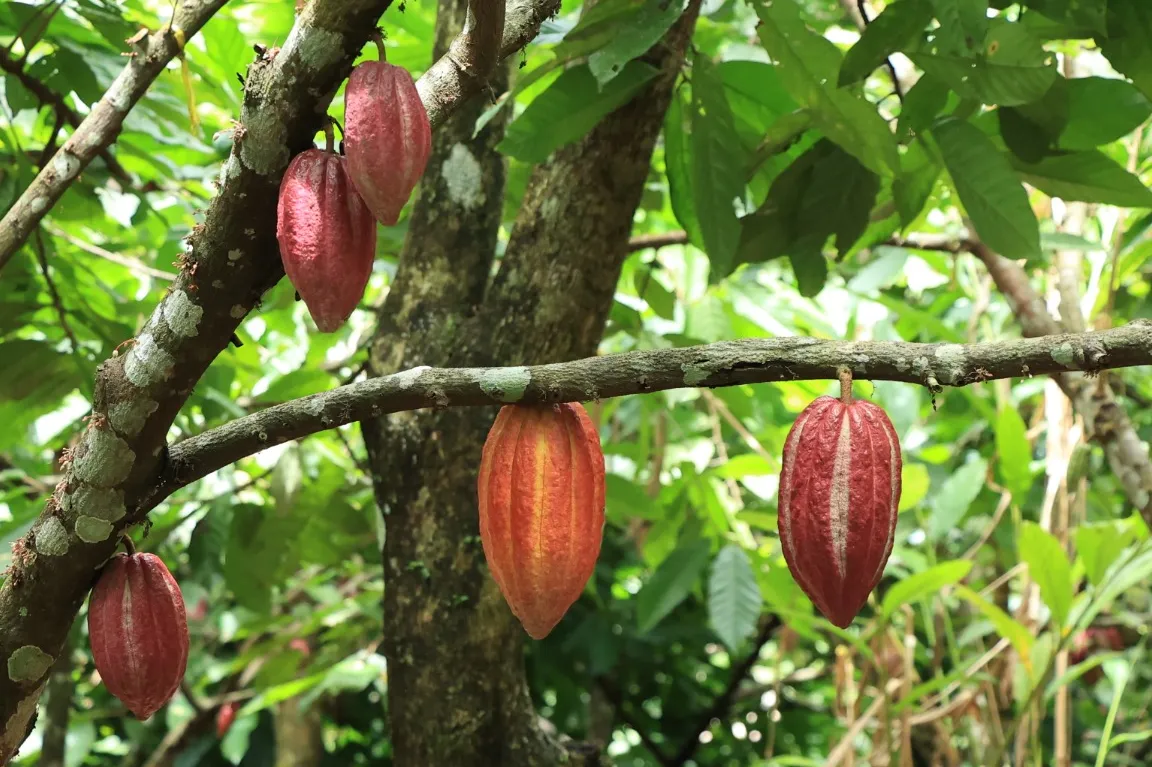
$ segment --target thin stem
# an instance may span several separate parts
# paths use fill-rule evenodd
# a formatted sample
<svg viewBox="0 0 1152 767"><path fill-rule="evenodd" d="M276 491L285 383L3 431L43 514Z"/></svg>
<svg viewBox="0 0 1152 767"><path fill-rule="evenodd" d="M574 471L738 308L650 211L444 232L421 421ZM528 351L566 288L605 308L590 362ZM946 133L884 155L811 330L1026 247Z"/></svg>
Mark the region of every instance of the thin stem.
<svg viewBox="0 0 1152 767"><path fill-rule="evenodd" d="M137 553L135 544L127 533L121 534L121 543L124 545L126 552L130 557Z"/></svg>
<svg viewBox="0 0 1152 767"><path fill-rule="evenodd" d="M334 131L331 119L325 123L323 130L325 134L326 148L326 152L330 153L334 153L335 143Z"/></svg>
<svg viewBox="0 0 1152 767"><path fill-rule="evenodd" d="M382 34L378 30L372 34L371 41L376 45L378 52L378 57L380 61L385 62L387 61L386 51Z"/></svg>
<svg viewBox="0 0 1152 767"><path fill-rule="evenodd" d="M841 401L846 405L852 404L852 373L850 369L846 368L842 368L838 371L841 391L840 397Z"/></svg>

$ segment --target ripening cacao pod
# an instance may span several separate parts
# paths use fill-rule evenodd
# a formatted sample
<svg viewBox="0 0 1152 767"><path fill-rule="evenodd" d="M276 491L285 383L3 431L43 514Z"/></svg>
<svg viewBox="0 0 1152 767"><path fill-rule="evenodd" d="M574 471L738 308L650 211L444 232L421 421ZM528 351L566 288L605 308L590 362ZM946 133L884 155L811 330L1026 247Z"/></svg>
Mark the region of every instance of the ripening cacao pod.
<svg viewBox="0 0 1152 767"><path fill-rule="evenodd" d="M484 445L478 479L479 525L484 553L493 577L511 609L531 637L541 639L549 634L582 592L595 567L602 541L606 490L604 460L596 427L580 403L566 403L557 405L529 406L512 405L501 408Z"/></svg>
<svg viewBox="0 0 1152 767"><path fill-rule="evenodd" d="M217 736L220 740L227 734L234 722L237 714L238 704L234 702L227 702L222 705L218 711L216 721Z"/></svg>
<svg viewBox="0 0 1152 767"><path fill-rule="evenodd" d="M835 626L847 628L880 580L892 549L901 490L901 450L896 432L883 409L866 401L851 399L850 391L840 399L826 395L813 401L799 416L786 439L779 487L778 524L783 553L793 577L821 612Z"/></svg>
<svg viewBox="0 0 1152 767"><path fill-rule="evenodd" d="M94 662L104 684L138 719L145 720L167 703L175 693L184 677L188 657L189 639L184 601L176 581L160 559L151 553L117 554L105 567L91 595L88 618L89 637Z"/></svg>
<svg viewBox="0 0 1152 767"><path fill-rule="evenodd" d="M375 218L388 227L396 224L403 208L424 172L431 150L431 129L427 113L410 73L403 68L381 60L364 62L354 68L349 78L345 95L345 123L344 146L353 183Z"/></svg>
<svg viewBox="0 0 1152 767"><path fill-rule="evenodd" d="M277 237L285 273L306 305L320 332L332 332L340 328L359 303L371 274L376 248L376 222L349 180L345 158L332 151L332 138L330 133L327 150L309 149L293 158L282 179L278 202Z"/></svg>

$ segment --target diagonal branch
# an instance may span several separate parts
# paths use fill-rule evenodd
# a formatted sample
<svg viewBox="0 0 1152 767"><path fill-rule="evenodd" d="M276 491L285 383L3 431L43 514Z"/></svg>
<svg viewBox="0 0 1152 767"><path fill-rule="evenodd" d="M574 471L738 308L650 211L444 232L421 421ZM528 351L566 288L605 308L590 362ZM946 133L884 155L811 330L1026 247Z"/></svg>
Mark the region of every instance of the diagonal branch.
<svg viewBox="0 0 1152 767"><path fill-rule="evenodd" d="M228 0L186 0L180 4L170 24L139 41L125 68L32 183L0 221L0 271L5 266L43 218L91 161L116 139L127 115L182 47L172 29L182 30L186 40L195 34ZM36 93L42 101L47 98L58 108L67 107L62 98L51 100L50 93Z"/></svg>
<svg viewBox="0 0 1152 767"><path fill-rule="evenodd" d="M74 128L80 127L82 118L67 102L64 96L56 92L39 80L25 71L22 61L15 60L5 49L0 48L0 71L6 72L37 98L41 105L51 106L57 114L57 133L60 120L65 121ZM102 146L98 153L112 175L125 185L132 184L132 177L106 148ZM45 147L51 147L51 140ZM41 167L47 164L43 161Z"/></svg>
<svg viewBox="0 0 1152 767"><path fill-rule="evenodd" d="M963 345L876 341L852 342L806 338L748 339L693 347L628 352L531 367L442 369L426 367L366 380L271 407L178 443L171 448L170 469L141 504L149 510L175 490L222 467L274 445L353 422L390 413L432 407L487 406L512 402L523 404L591 400L688 387L718 387L767 382L822 379L836 380L842 367L854 368L860 378L923 384L935 389L942 385L957 387L995 379L1152 364L1152 321L1137 320L1122 327L1105 331Z"/></svg>
<svg viewBox="0 0 1152 767"><path fill-rule="evenodd" d="M231 156L222 169L219 190L181 260L181 271L127 352L103 362L97 373L93 413L71 456L67 473L31 530L14 547L12 566L0 587L0 627L0 701L0 765L13 757L28 732L48 671L92 583L93 575L114 550L118 534L146 513L141 501L167 471L166 437L174 419L207 367L225 348L239 324L283 273L275 236L276 205L280 179L292 156L311 145L331 100L389 3L385 0L309 0L281 49L266 49L249 68L242 110ZM462 73L459 63L441 60L420 78L419 86L437 126L462 102L480 93L485 83ZM501 50L504 56L533 40L542 22L559 9L559 0L512 0L508 6ZM204 1L184 0L181 8L205 9ZM149 38L162 47L169 37Z"/></svg>

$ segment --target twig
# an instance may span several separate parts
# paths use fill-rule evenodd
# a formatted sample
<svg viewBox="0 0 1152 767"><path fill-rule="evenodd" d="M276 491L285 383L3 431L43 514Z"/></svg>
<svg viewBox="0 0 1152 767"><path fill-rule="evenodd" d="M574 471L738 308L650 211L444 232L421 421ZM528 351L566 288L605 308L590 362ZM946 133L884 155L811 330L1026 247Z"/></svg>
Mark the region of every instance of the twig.
<svg viewBox="0 0 1152 767"><path fill-rule="evenodd" d="M59 237L81 250L100 258L154 278L170 281L176 279L176 274L157 269L131 257L118 254L82 240L56 227L48 225L47 230L54 236Z"/></svg>
<svg viewBox="0 0 1152 767"><path fill-rule="evenodd" d="M64 332L70 341L72 354L80 352L80 345L68 321L67 313L50 273L42 236L38 229L34 235L36 246L37 261L39 265Z"/></svg>
<svg viewBox="0 0 1152 767"><path fill-rule="evenodd" d="M689 239L685 230L633 236L628 242L628 251L633 252L653 248L658 248L671 245L679 245L688 243Z"/></svg>
<svg viewBox="0 0 1152 767"><path fill-rule="evenodd" d="M680 767L690 761L700 744L700 736L709 729L711 721L725 715L736 699L739 688L759 658L761 650L782 623L778 616L772 615L762 619L759 633L754 640L752 648L748 654L732 668L727 686L714 700L711 706L701 713L691 731L686 735L680 748L668 763L673 767Z"/></svg>
<svg viewBox="0 0 1152 767"><path fill-rule="evenodd" d="M114 141L130 111L181 48L175 36L163 29L138 41L138 55L130 57L124 69L68 139L0 221L0 270L6 265L35 228L91 161ZM173 21L190 39L228 0L203 0L198 3L184 3ZM0 53L0 67L7 55Z"/></svg>

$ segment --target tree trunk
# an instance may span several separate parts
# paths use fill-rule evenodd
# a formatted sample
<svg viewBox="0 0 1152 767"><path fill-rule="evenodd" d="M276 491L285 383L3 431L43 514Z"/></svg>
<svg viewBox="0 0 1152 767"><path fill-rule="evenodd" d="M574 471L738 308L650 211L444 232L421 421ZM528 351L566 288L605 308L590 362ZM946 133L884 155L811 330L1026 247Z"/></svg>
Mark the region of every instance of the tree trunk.
<svg viewBox="0 0 1152 767"><path fill-rule="evenodd" d="M645 59L661 71L631 102L605 118L587 137L562 149L532 175L498 275L484 296L502 208L504 171L495 149L504 127L495 119L473 140L473 122L488 104L480 100L461 111L438 133L397 276L386 300L369 365L376 376L416 366L502 365L559 361L593 354L601 337L655 145L698 10L696 2ZM541 731L528 694L523 667L523 633L486 572L478 532L475 486L481 447L495 413L490 408L464 408L441 412L410 412L362 424L377 497L385 522L385 652L389 661L388 701L395 761L398 765L534 767L559 764L563 756L558 746ZM441 51L463 18L463 1L443 0L438 21L437 48Z"/></svg>

